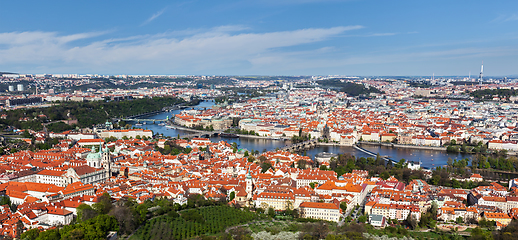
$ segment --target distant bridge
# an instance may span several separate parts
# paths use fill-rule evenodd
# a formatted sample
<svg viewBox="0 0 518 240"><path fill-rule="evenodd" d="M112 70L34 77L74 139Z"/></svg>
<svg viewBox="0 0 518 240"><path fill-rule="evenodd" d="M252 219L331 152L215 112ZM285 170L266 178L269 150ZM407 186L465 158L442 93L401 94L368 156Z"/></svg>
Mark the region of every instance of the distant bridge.
<svg viewBox="0 0 518 240"><path fill-rule="evenodd" d="M316 139L312 139L314 140L310 140L302 142L295 144L290 145L280 149L280 150L285 151L291 152L295 151L299 151L305 149L316 147L318 143L318 140Z"/></svg>
<svg viewBox="0 0 518 240"><path fill-rule="evenodd" d="M166 119L151 119L135 118L126 118L121 120L124 120L122 121L131 122L129 121L134 122L139 122L137 123L144 122L154 122L152 123L159 122L165 122L169 120L168 118Z"/></svg>
<svg viewBox="0 0 518 240"><path fill-rule="evenodd" d="M360 151L372 156L376 157L379 155L370 151L360 147L357 145L353 145L353 148ZM389 162L389 160L392 164L396 164L398 162L396 161L391 159L385 156L380 156L381 158L387 162Z"/></svg>

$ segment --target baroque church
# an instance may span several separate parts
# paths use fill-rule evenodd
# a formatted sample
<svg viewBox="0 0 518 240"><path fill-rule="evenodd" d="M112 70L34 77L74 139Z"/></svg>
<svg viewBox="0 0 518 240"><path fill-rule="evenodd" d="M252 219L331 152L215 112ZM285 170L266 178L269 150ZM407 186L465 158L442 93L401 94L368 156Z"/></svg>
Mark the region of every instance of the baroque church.
<svg viewBox="0 0 518 240"><path fill-rule="evenodd" d="M86 156L87 165L69 168L66 173L66 180L68 184L75 182L80 181L84 184L91 184L102 183L110 179L111 175L111 163L112 165L111 153L107 147L103 148L101 144L97 153L94 146L91 152Z"/></svg>

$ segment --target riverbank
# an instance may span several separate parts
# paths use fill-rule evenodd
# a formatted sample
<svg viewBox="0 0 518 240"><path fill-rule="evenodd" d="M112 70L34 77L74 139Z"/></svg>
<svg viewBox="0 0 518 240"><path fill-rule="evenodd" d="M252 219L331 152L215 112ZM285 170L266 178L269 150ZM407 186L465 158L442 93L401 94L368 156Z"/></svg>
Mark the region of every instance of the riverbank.
<svg viewBox="0 0 518 240"><path fill-rule="evenodd" d="M207 134L212 135L216 133L220 133L220 131L210 131L200 130L189 128L183 126L177 125L171 122L170 121L167 125L175 128L180 130L189 131L195 133L199 133L203 135ZM260 136L252 135L238 134L234 134L240 138L246 138L261 139L274 140L285 141L290 139L288 138L279 138ZM180 136L181 138L183 137L181 136Z"/></svg>
<svg viewBox="0 0 518 240"><path fill-rule="evenodd" d="M361 141L363 142L358 142L358 144L372 145L379 146L391 147L398 148L405 148L414 149L427 150L442 151L446 151L446 147L437 147L427 146L407 145L399 144L387 143L373 142L369 142Z"/></svg>
<svg viewBox="0 0 518 240"><path fill-rule="evenodd" d="M349 146L349 147L353 145L341 145L337 143L329 143L321 142L317 142L317 146Z"/></svg>
<svg viewBox="0 0 518 240"><path fill-rule="evenodd" d="M363 142L358 142L358 144L372 145L377 146L381 146L395 148L402 148L413 149L426 150L443 151L447 151L447 147L437 147L425 146L409 145L397 144L389 143L371 142L367 142L361 141ZM514 156L518 155L518 152L511 151L507 153L507 155ZM477 154L475 153L465 153L468 154Z"/></svg>

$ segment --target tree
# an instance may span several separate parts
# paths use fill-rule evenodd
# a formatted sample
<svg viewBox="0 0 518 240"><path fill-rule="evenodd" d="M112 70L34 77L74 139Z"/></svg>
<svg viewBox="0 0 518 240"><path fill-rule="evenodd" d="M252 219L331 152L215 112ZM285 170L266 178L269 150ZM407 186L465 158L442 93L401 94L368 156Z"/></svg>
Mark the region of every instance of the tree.
<svg viewBox="0 0 518 240"><path fill-rule="evenodd" d="M381 173L380 176L381 178L385 180L389 178L390 176L389 172L387 171L385 171Z"/></svg>
<svg viewBox="0 0 518 240"><path fill-rule="evenodd" d="M264 173L267 171L268 171L268 169L272 168L273 170L273 168L270 162L265 162L267 161L263 162L260 164L261 170L262 168L261 172Z"/></svg>
<svg viewBox="0 0 518 240"><path fill-rule="evenodd" d="M286 208L286 210L292 210L293 208L293 202L292 202L288 200L287 200L285 204Z"/></svg>
<svg viewBox="0 0 518 240"><path fill-rule="evenodd" d="M323 221L318 221L320 222L312 223L307 223L303 226L301 236L303 236L303 239L325 239L328 234L329 230L329 227L327 223Z"/></svg>
<svg viewBox="0 0 518 240"><path fill-rule="evenodd" d="M27 131L29 130L26 130L24 131L22 136L25 138L30 138L33 136Z"/></svg>
<svg viewBox="0 0 518 240"><path fill-rule="evenodd" d="M93 207L99 214L105 214L109 213L113 206L111 200L111 198L109 194L105 192L99 199L99 202L94 204Z"/></svg>
<svg viewBox="0 0 518 240"><path fill-rule="evenodd" d="M16 204L11 203L10 209L12 212L16 212L18 207L18 205Z"/></svg>
<svg viewBox="0 0 518 240"><path fill-rule="evenodd" d="M306 160L302 159L298 161L297 160L297 165L299 169L306 169L306 164L307 164Z"/></svg>
<svg viewBox="0 0 518 240"><path fill-rule="evenodd" d="M492 237L491 231L487 231L480 228L481 227L477 227L472 230L470 239L473 240L493 240L493 235Z"/></svg>
<svg viewBox="0 0 518 240"><path fill-rule="evenodd" d="M455 188L460 188L462 187L461 183L457 180L456 179L452 179L452 187Z"/></svg>
<svg viewBox="0 0 518 240"><path fill-rule="evenodd" d="M341 209L343 213L345 213L347 209L347 203L345 201L341 201L343 202L340 202L340 209Z"/></svg>
<svg viewBox="0 0 518 240"><path fill-rule="evenodd" d="M267 159L264 155L260 155L262 156L259 156L258 160L262 163L268 160Z"/></svg>
<svg viewBox="0 0 518 240"><path fill-rule="evenodd" d="M232 191L229 196L229 200L232 201L235 197L235 191Z"/></svg>
<svg viewBox="0 0 518 240"><path fill-rule="evenodd" d="M59 229L49 229L51 230L44 231L39 233L39 237L38 235L37 239L47 240L50 240L61 239L61 236L58 230Z"/></svg>
<svg viewBox="0 0 518 240"><path fill-rule="evenodd" d="M363 215L359 217L358 220L360 222L365 223L367 220L367 216L365 215Z"/></svg>
<svg viewBox="0 0 518 240"><path fill-rule="evenodd" d="M427 210L431 213L434 220L437 220L437 217L438 205L436 201L433 201L430 208Z"/></svg>
<svg viewBox="0 0 518 240"><path fill-rule="evenodd" d="M85 239L85 233L84 229L78 228L77 228L65 233L62 237L63 239L72 240L76 240Z"/></svg>
<svg viewBox="0 0 518 240"><path fill-rule="evenodd" d="M401 159L394 167L399 169L406 168L408 164L407 164L405 159Z"/></svg>
<svg viewBox="0 0 518 240"><path fill-rule="evenodd" d="M133 209L128 206L120 201L119 201L117 205L110 211L109 215L115 217L119 225L119 230L120 234L129 234L135 230L137 226L138 218L138 214L135 209Z"/></svg>
<svg viewBox="0 0 518 240"><path fill-rule="evenodd" d="M22 235L21 233L20 239L29 240L36 240L38 237L40 233L40 230L38 228L34 228L27 231L25 231Z"/></svg>
<svg viewBox="0 0 518 240"><path fill-rule="evenodd" d="M89 205L82 203L76 209L77 214L77 218L79 222L88 220L89 219L96 217L98 215L97 211L96 211Z"/></svg>
<svg viewBox="0 0 518 240"><path fill-rule="evenodd" d="M0 199L0 205L6 205L11 206L11 204L10 197L8 196L1 196Z"/></svg>
<svg viewBox="0 0 518 240"><path fill-rule="evenodd" d="M16 238L20 238L20 237L22 234L24 230L24 225L22 221L20 220L18 220L16 224Z"/></svg>
<svg viewBox="0 0 518 240"><path fill-rule="evenodd" d="M316 187L318 183L316 182L313 182L309 183L309 184L312 189L316 189L314 188Z"/></svg>
<svg viewBox="0 0 518 240"><path fill-rule="evenodd" d="M453 167L453 161L451 157L449 157L447 161L447 165L451 167L452 165Z"/></svg>
<svg viewBox="0 0 518 240"><path fill-rule="evenodd" d="M271 207L269 207L267 213L268 216L272 218L275 217L275 210Z"/></svg>
<svg viewBox="0 0 518 240"><path fill-rule="evenodd" d="M407 221L411 228L414 229L417 227L418 223L416 217L412 214L408 214Z"/></svg>

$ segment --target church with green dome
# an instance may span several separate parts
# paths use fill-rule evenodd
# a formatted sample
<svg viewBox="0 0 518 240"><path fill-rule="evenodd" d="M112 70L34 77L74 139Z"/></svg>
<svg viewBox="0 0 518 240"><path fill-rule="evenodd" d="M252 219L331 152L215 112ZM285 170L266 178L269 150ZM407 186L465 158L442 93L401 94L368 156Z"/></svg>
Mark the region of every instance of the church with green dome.
<svg viewBox="0 0 518 240"><path fill-rule="evenodd" d="M68 184L75 182L80 181L85 184L90 184L103 183L110 179L111 175L111 167L112 163L111 154L108 148L106 146L103 150L103 145L99 145L99 151L96 151L95 147L92 147L92 151L86 156L86 165L70 168L67 170L66 177Z"/></svg>

